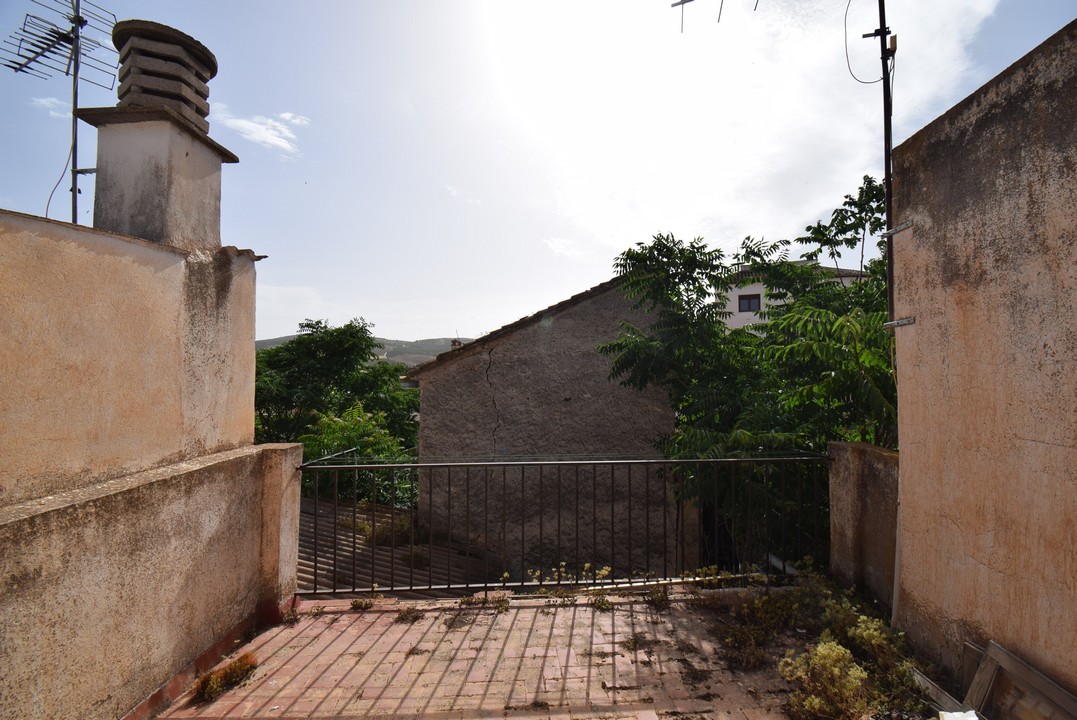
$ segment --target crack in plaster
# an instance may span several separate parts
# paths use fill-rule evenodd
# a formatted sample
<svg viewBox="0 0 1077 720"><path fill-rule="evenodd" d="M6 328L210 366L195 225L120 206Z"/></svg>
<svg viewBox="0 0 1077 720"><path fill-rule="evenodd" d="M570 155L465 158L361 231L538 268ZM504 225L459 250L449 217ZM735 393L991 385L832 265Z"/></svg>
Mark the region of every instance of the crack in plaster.
<svg viewBox="0 0 1077 720"><path fill-rule="evenodd" d="M496 392L490 377L490 373L493 362L493 348L489 348L486 353L488 362L485 371L485 376L490 392L491 402L494 408L495 424L492 433L493 455L498 454L497 437L498 432L501 426L501 419L499 410L496 399Z"/></svg>

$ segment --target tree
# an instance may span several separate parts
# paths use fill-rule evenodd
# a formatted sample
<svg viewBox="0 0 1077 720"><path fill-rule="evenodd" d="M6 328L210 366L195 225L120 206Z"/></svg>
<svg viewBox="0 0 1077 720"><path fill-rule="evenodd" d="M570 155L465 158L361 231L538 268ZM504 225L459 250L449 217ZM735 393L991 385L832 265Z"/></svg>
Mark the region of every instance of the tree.
<svg viewBox="0 0 1077 720"><path fill-rule="evenodd" d="M613 357L611 376L632 387L665 386L678 417L674 432L660 441L664 451L673 456L712 456L763 449L804 448L822 451L829 440L864 440L892 447L896 445L896 398L889 337L882 326L886 316L885 267L880 259L863 265L864 245L882 226L882 192L878 182L866 177L856 196L848 195L827 223L818 222L795 242L811 247L797 263L788 258L791 241L766 242L747 237L729 261L698 238L686 244L670 235L656 235L650 244L641 243L619 255L615 266L635 307L650 311L655 319L647 329L625 324L618 338L599 350ZM771 305L763 314L763 322L738 330L725 326L727 293L734 286L763 282ZM859 248L865 278L848 283L816 262L824 255L836 265L843 250Z"/></svg>
<svg viewBox="0 0 1077 720"><path fill-rule="evenodd" d="M379 346L370 331L370 325L360 318L335 328L323 320L308 320L299 325L299 334L289 342L257 352L255 408L256 412L256 437L259 442L285 442L308 438L308 459L349 447L334 447L328 440L337 432L334 421L375 426L395 442L394 459L411 451L417 442L418 395L417 390L402 388L399 377L407 370L402 364L376 362L375 351ZM344 443L353 429L335 434ZM322 441L314 439L320 434L325 436ZM388 447L379 440L378 448ZM315 448L320 455L311 455Z"/></svg>

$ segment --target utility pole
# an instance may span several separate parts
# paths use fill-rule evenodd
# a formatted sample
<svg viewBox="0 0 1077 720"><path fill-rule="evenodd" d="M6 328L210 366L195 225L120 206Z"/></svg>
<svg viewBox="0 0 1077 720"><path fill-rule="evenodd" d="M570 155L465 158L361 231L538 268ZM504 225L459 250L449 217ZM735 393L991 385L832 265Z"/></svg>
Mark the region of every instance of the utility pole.
<svg viewBox="0 0 1077 720"><path fill-rule="evenodd" d="M892 162L892 97L890 76L890 63L896 52L896 36L888 42L891 31L886 25L885 0L879 0L879 27L874 32L865 34L863 38L878 37L880 45L883 93L884 149L885 236L886 248L888 319L892 322L895 318L894 303L893 270L894 260L893 237Z"/></svg>

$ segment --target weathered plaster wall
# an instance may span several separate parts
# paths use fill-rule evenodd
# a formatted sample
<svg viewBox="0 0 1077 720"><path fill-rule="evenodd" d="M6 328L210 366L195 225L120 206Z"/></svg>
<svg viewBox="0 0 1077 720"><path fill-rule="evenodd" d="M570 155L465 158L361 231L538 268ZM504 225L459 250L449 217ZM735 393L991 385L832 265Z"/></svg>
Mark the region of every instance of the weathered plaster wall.
<svg viewBox="0 0 1077 720"><path fill-rule="evenodd" d="M185 248L213 250L220 247L221 156L197 136L167 120L105 124L98 128L97 184L95 188L94 227Z"/></svg>
<svg viewBox="0 0 1077 720"><path fill-rule="evenodd" d="M1070 688L1077 688L1077 404L1077 43L1076 21L895 150L895 221L915 224L895 238L896 314L916 321L896 330L900 399L900 582L896 619L913 640L946 666L956 669L963 640L998 642Z"/></svg>
<svg viewBox="0 0 1077 720"><path fill-rule="evenodd" d="M424 462L438 459L501 460L525 458L565 459L626 457L660 457L653 441L672 428L673 416L666 393L656 388L641 392L608 380L610 359L597 353L596 347L616 338L623 320L645 325L649 321L635 310L614 285L576 302L552 309L533 321L481 340L418 373L422 396L419 454ZM675 508L661 480L646 481L637 468L633 480L624 469L584 467L578 484L575 473L529 470L523 478L502 485L499 474L489 482L476 474L468 484L457 479L450 489L445 473L428 475L420 492L420 515L446 530L451 496L454 537L470 532L470 539L507 562L513 577L521 577L524 569L548 568L562 560L602 565L612 563L627 572L630 546L633 567L641 567L648 552L660 563L662 542L649 540L642 524L648 516L652 525L651 537L661 537L664 517L671 559L676 538ZM632 525L628 526L629 494L635 503ZM469 506L471 522L462 523L459 513ZM578 485L581 523L574 521Z"/></svg>
<svg viewBox="0 0 1077 720"><path fill-rule="evenodd" d="M646 323L615 287L486 342L480 339L460 352L453 361L436 364L420 375L422 405L419 452L424 461L439 458L503 459L512 457L631 456L660 457L653 444L660 434L671 430L673 417L666 394L658 388L640 392L609 380L610 358L598 354L596 347L617 337L620 321Z"/></svg>
<svg viewBox="0 0 1077 720"><path fill-rule="evenodd" d="M0 509L0 547L19 549L4 556L0 613L5 618L0 643L0 662L5 678L0 694L0 718L22 719L71 717L113 719L122 716L244 620L258 613L272 615L295 588L295 563L280 562L293 556L298 543L299 445L262 445L227 451Z"/></svg>
<svg viewBox="0 0 1077 720"><path fill-rule="evenodd" d="M828 454L832 461L829 470L831 540L830 569L832 575L842 583L863 589L885 605L890 606L893 589L897 517L899 453L863 443L829 443Z"/></svg>
<svg viewBox="0 0 1077 720"><path fill-rule="evenodd" d="M188 253L166 246L0 210L0 308L0 437L6 460L0 468L0 506L66 490L116 476L253 442L254 347L254 257L229 249Z"/></svg>

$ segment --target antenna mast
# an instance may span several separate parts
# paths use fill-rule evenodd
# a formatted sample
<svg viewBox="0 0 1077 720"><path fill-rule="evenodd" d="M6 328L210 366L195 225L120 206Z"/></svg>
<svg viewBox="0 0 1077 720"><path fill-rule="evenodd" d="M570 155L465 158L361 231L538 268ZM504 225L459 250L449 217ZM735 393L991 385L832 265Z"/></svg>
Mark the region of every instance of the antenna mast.
<svg viewBox="0 0 1077 720"><path fill-rule="evenodd" d="M78 162L78 126L75 112L78 108L79 81L83 80L108 90L114 89L118 54L109 46L83 35L87 27L109 38L116 21L115 15L88 0L31 0L52 15L55 19L27 14L21 27L10 35L0 47L0 63L18 73L24 73L40 79L47 79L57 72L72 77L71 130L71 163L72 223L77 223L78 177L83 174L92 174L96 169L80 169Z"/></svg>

